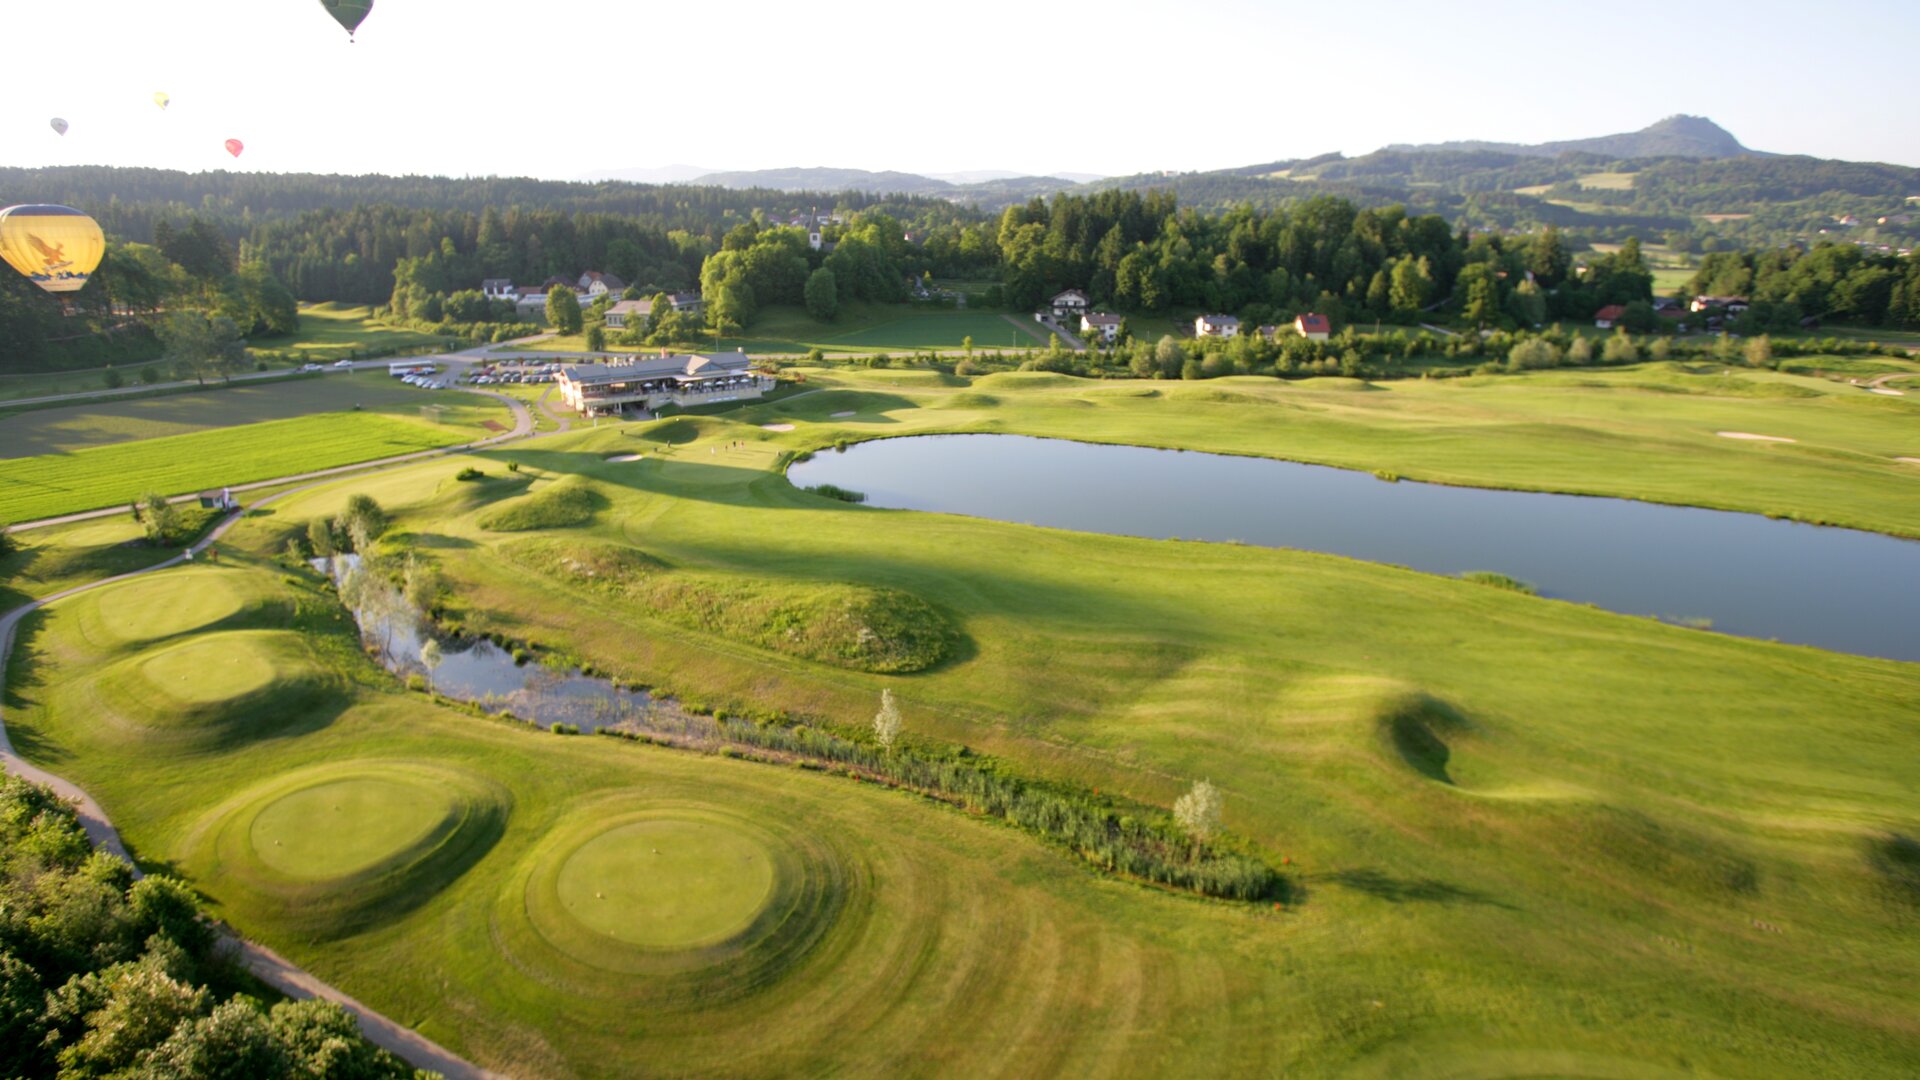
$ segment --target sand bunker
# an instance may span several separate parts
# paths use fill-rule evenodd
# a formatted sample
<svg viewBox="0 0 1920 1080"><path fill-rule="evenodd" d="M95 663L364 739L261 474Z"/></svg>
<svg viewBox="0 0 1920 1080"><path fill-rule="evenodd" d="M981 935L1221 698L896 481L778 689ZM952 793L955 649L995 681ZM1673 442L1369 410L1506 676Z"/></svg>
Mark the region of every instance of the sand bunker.
<svg viewBox="0 0 1920 1080"><path fill-rule="evenodd" d="M1798 440L1791 438L1744 432L1724 431L1718 431L1717 435L1724 438L1743 440L1785 443L1793 443Z"/></svg>
<svg viewBox="0 0 1920 1080"><path fill-rule="evenodd" d="M1920 457L1906 457L1896 457L1894 460L1901 463L1920 465Z"/></svg>
<svg viewBox="0 0 1920 1080"><path fill-rule="evenodd" d="M1904 391L1881 387L1870 387L1869 391L1876 394L1888 396L1906 396Z"/></svg>
<svg viewBox="0 0 1920 1080"><path fill-rule="evenodd" d="M617 456L606 459L611 463L627 463L642 460L645 455L637 453Z"/></svg>
<svg viewBox="0 0 1920 1080"><path fill-rule="evenodd" d="M840 418L855 416L857 411L849 410L837 412L830 414L834 418Z"/></svg>
<svg viewBox="0 0 1920 1080"><path fill-rule="evenodd" d="M795 425L791 423L770 423L762 425L763 429L776 432L786 432L795 430Z"/></svg>

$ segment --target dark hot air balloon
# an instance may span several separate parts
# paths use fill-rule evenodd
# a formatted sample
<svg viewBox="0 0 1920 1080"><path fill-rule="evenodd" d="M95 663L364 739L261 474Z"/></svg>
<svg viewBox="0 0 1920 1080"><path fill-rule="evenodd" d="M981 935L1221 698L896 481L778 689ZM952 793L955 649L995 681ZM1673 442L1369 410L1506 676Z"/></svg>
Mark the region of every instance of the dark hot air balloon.
<svg viewBox="0 0 1920 1080"><path fill-rule="evenodd" d="M240 157L244 149L244 145L240 139L227 139L224 144L226 149L232 156L236 158Z"/></svg>
<svg viewBox="0 0 1920 1080"><path fill-rule="evenodd" d="M327 12L349 32L351 42L356 29L368 15L373 5L373 0L319 0Z"/></svg>
<svg viewBox="0 0 1920 1080"><path fill-rule="evenodd" d="M50 125L57 134L64 136L69 131L69 125L67 121L61 118L56 117L50 121Z"/></svg>

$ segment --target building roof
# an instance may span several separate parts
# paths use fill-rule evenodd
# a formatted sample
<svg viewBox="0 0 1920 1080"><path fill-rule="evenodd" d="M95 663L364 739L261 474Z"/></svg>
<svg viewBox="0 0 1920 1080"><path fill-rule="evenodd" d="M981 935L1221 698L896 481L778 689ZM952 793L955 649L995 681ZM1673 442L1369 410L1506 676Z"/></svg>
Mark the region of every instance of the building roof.
<svg viewBox="0 0 1920 1080"><path fill-rule="evenodd" d="M1197 317L1196 322L1204 322L1211 325L1237 325L1240 321L1236 316L1225 314L1204 314Z"/></svg>
<svg viewBox="0 0 1920 1080"><path fill-rule="evenodd" d="M1099 326L1118 326L1122 321L1122 317L1111 313L1096 312L1083 315L1083 321L1090 325Z"/></svg>
<svg viewBox="0 0 1920 1080"><path fill-rule="evenodd" d="M1297 331L1303 334L1322 333L1331 333L1330 319L1323 314L1311 313L1304 313L1296 316L1295 325Z"/></svg>
<svg viewBox="0 0 1920 1080"><path fill-rule="evenodd" d="M596 271L587 271L581 275L579 282L582 287L587 287L596 282L603 284L610 290L617 291L626 289L626 283L615 275Z"/></svg>
<svg viewBox="0 0 1920 1080"><path fill-rule="evenodd" d="M623 315L638 314L644 316L651 314L651 300L620 300L611 305L607 310L608 315L618 314Z"/></svg>
<svg viewBox="0 0 1920 1080"><path fill-rule="evenodd" d="M700 303L702 298L696 293L682 292L676 292L668 295L669 302L676 308L688 306Z"/></svg>
<svg viewBox="0 0 1920 1080"><path fill-rule="evenodd" d="M482 286L483 290L489 290L502 287L511 288L513 287L511 279L499 278L494 279L483 279Z"/></svg>
<svg viewBox="0 0 1920 1080"><path fill-rule="evenodd" d="M1596 321L1615 321L1620 319L1626 314L1626 307L1617 304L1604 306L1595 313L1594 317Z"/></svg>
<svg viewBox="0 0 1920 1080"><path fill-rule="evenodd" d="M635 357L602 365L564 365L560 375L578 385L599 385L663 378L700 379L748 373L752 361L743 352L709 354L674 354L646 357Z"/></svg>
<svg viewBox="0 0 1920 1080"><path fill-rule="evenodd" d="M1054 296L1051 302L1055 305L1070 303L1086 304L1090 302L1088 296L1080 289L1068 289Z"/></svg>

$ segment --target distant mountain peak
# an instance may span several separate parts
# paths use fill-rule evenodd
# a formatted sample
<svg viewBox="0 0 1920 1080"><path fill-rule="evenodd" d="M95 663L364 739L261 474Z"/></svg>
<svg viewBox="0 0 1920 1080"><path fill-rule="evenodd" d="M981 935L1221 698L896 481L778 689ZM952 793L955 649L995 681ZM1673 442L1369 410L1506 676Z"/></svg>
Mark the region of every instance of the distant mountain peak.
<svg viewBox="0 0 1920 1080"><path fill-rule="evenodd" d="M1408 152L1492 151L1539 157L1552 157L1567 153L1589 153L1619 158L1677 157L1716 158L1760 155L1741 144L1737 138L1709 118L1675 113L1639 131L1581 139L1558 141L1531 145L1480 141L1465 141L1434 144L1397 144L1386 147L1389 151Z"/></svg>

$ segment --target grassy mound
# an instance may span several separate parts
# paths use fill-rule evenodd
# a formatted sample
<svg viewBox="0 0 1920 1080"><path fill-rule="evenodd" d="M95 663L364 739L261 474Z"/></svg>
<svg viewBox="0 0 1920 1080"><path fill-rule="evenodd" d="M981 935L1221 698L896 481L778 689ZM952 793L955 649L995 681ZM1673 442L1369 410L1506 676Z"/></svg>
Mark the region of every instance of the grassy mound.
<svg viewBox="0 0 1920 1080"><path fill-rule="evenodd" d="M972 385L979 390L1002 389L1009 391L1028 391L1040 389L1053 389L1088 386L1090 381L1078 377L1048 372L1032 372L1013 371L993 373L976 379Z"/></svg>
<svg viewBox="0 0 1920 1080"><path fill-rule="evenodd" d="M83 632L93 642L110 646L125 646L153 642L212 626L240 614L252 599L239 587L235 576L209 568L143 578L93 595L76 605L83 620Z"/></svg>
<svg viewBox="0 0 1920 1080"><path fill-rule="evenodd" d="M208 888L241 910L268 910L306 935L325 939L345 936L400 916L432 898L489 850L502 834L512 798L494 782L451 767L396 761L358 761L321 765L269 781L238 796L206 817L187 862L201 871Z"/></svg>
<svg viewBox="0 0 1920 1080"><path fill-rule="evenodd" d="M607 500L589 482L577 477L569 477L524 496L505 503L480 519L479 524L486 529L499 532L526 531L576 526L588 523L596 512L607 505Z"/></svg>
<svg viewBox="0 0 1920 1080"><path fill-rule="evenodd" d="M96 719L133 737L178 740L205 748L223 748L309 726L325 715L330 701L340 692L340 680L323 673L298 635L282 631L247 630L204 634L136 654L101 670L93 679L69 689L76 696L71 706L95 709Z"/></svg>
<svg viewBox="0 0 1920 1080"><path fill-rule="evenodd" d="M957 410L991 408L999 404L999 399L989 394L973 392L964 392L942 399L933 406L940 409Z"/></svg>
<svg viewBox="0 0 1920 1080"><path fill-rule="evenodd" d="M781 824L767 807L741 811L687 799L638 801L618 797L575 814L544 838L501 894L495 913L496 936L514 965L556 985L604 985L603 994L640 999L691 999L707 1004L746 994L787 972L835 928L838 915L858 889L846 857L833 846Z"/></svg>
<svg viewBox="0 0 1920 1080"><path fill-rule="evenodd" d="M712 947L747 931L775 893L774 860L764 844L746 832L707 821L648 818L602 832L575 850L560 866L554 882L556 900L573 920L592 931L641 948L668 950Z"/></svg>
<svg viewBox="0 0 1920 1080"><path fill-rule="evenodd" d="M839 583L793 584L724 573L669 570L641 551L612 544L558 539L521 541L500 549L509 560L549 577L633 603L646 613L692 629L713 632L791 656L850 669L878 673L901 673L923 670L944 660L959 634L948 618L926 602L899 590Z"/></svg>

